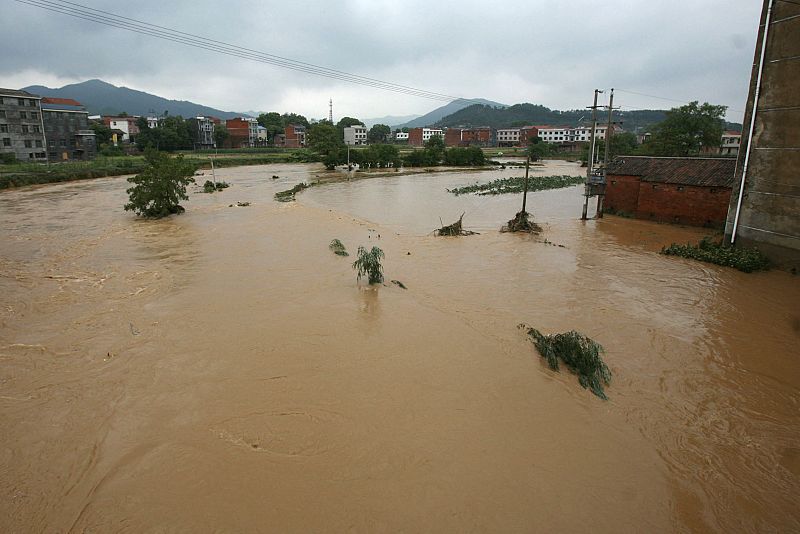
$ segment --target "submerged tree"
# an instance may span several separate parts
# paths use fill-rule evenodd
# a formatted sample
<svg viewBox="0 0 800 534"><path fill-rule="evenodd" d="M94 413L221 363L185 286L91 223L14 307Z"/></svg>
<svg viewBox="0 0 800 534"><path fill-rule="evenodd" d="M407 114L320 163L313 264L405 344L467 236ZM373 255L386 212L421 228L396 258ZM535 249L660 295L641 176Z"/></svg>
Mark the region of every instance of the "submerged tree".
<svg viewBox="0 0 800 534"><path fill-rule="evenodd" d="M183 154L173 158L166 154L151 148L146 150L145 155L147 166L143 172L126 180L135 185L126 190L129 196L129 202L123 207L127 211L133 211L141 216L151 218L159 218L174 214L183 212L184 208L178 203L182 200L188 200L186 193L186 186L194 181L193 175L195 170L193 165L183 160Z"/></svg>
<svg viewBox="0 0 800 534"><path fill-rule="evenodd" d="M358 259L353 263L353 267L357 272L357 279L360 280L363 276L367 275L369 284L377 284L383 282L383 268L380 260L385 257L383 252L378 246L373 246L371 250L367 251L363 246L359 246L357 251Z"/></svg>

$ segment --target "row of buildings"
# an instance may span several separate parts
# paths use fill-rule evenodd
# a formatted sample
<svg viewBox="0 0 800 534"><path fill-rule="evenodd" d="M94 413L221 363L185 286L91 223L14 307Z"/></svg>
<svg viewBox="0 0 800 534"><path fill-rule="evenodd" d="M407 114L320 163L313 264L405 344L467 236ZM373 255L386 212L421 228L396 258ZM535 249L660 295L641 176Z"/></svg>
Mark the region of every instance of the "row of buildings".
<svg viewBox="0 0 800 534"><path fill-rule="evenodd" d="M92 159L96 153L95 133L88 125L88 114L80 103L70 99L41 97L24 91L0 88L0 156L17 160L42 163L69 160L83 160Z"/></svg>

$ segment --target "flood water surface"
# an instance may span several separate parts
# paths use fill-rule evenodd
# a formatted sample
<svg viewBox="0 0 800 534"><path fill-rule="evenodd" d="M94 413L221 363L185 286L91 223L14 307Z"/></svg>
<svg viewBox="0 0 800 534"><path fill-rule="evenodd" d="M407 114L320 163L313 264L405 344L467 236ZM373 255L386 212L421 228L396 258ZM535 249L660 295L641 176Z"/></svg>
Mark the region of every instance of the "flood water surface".
<svg viewBox="0 0 800 534"><path fill-rule="evenodd" d="M232 187L210 196L192 190L185 214L158 221L139 220L124 211L126 180L114 178L5 191L0 198L0 530L9 532L124 531L273 531L732 532L795 531L800 529L800 282L782 271L750 274L657 254L664 244L700 239L707 231L617 218L580 222L581 187L533 193L527 204L545 231L540 237L497 232L519 209L522 195L454 197L446 188L523 173L520 169L471 173L429 173L325 184L300 193L296 203L274 203L273 193L314 178L315 165L279 165L225 169L221 175ZM575 329L602 343L613 377L604 402L580 387L574 374L550 371L517 325L524 322L548 334ZM327 250L332 238L339 238L353 254L358 245L382 247L387 284L371 288L357 282L348 259ZM458 238L435 238L431 231L465 212L464 226L480 234ZM534 174L580 174L580 168L561 163L535 169Z"/></svg>

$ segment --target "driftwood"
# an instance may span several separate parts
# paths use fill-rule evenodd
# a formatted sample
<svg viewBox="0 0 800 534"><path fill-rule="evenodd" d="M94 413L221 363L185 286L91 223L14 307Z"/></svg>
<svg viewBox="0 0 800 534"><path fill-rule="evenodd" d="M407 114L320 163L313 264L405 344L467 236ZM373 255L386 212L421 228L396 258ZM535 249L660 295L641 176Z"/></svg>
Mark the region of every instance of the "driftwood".
<svg viewBox="0 0 800 534"><path fill-rule="evenodd" d="M462 225L463 219L465 212L464 212L457 221L449 225L445 226L443 225L442 227L435 231L435 235L440 236L457 236L476 235L476 232L468 231L464 230Z"/></svg>
<svg viewBox="0 0 800 534"><path fill-rule="evenodd" d="M526 211L519 211L513 219L509 220L507 224L501 228L501 232L524 232L536 234L540 233L543 229L538 224L530 220L531 214Z"/></svg>

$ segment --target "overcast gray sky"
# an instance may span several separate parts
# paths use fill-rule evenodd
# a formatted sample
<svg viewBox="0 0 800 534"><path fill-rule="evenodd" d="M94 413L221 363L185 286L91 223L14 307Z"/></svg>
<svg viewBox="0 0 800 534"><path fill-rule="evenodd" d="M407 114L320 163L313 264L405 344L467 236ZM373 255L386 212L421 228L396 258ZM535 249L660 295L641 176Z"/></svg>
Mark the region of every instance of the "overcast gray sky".
<svg viewBox="0 0 800 534"><path fill-rule="evenodd" d="M727 105L729 120L742 121L761 5L758 0L620 0L563 2L536 0L518 2L402 0L293 1L257 0L200 1L196 0L139 0L130 3L75 0L83 5L245 47L335 69L449 95L484 98L508 104L530 102L556 109L575 109L591 104L593 88L614 88L684 101L697 100ZM0 86L17 88L37 83L53 87L95 78L174 99L187 100L231 111L261 110L299 113L316 118L327 117L329 97L334 99L334 115L364 118L425 113L443 103L324 78L193 48L57 14L11 0L0 0ZM614 99L625 108L670 108L679 103L621 92Z"/></svg>

